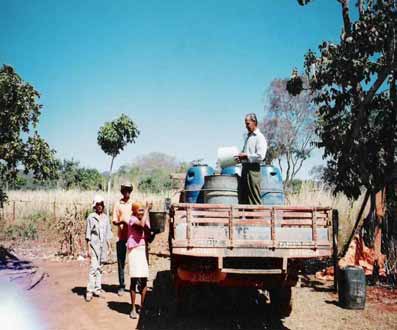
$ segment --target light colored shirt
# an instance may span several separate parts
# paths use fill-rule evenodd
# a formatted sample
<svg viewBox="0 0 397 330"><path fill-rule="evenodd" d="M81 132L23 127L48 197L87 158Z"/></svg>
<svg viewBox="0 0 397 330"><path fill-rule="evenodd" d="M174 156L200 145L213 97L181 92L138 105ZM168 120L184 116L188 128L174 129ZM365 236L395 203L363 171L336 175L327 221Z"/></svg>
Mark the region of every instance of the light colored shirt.
<svg viewBox="0 0 397 330"><path fill-rule="evenodd" d="M130 197L129 200L126 202L121 199L115 205L113 210L112 221L116 221L116 222L124 220L127 221L129 220L132 214L132 201ZM118 239L121 241L126 241L128 238L128 226L125 224L120 224L118 227Z"/></svg>
<svg viewBox="0 0 397 330"><path fill-rule="evenodd" d="M242 162L255 163L261 163L265 158L267 150L267 143L266 139L257 127L254 132L247 134L242 152L247 154L248 160Z"/></svg>
<svg viewBox="0 0 397 330"><path fill-rule="evenodd" d="M145 235L145 229L140 226L136 225L136 222L139 221L135 216L132 216L129 221L128 228L128 239L126 245L128 249L132 249L146 244L145 243L146 238ZM149 230L150 228L150 223L147 221L145 225Z"/></svg>
<svg viewBox="0 0 397 330"><path fill-rule="evenodd" d="M95 252L98 258L101 262L106 261L107 255L107 241L111 240L112 236L111 227L107 215L103 213L100 215L94 212L87 217L86 224L86 240L89 241L90 245Z"/></svg>

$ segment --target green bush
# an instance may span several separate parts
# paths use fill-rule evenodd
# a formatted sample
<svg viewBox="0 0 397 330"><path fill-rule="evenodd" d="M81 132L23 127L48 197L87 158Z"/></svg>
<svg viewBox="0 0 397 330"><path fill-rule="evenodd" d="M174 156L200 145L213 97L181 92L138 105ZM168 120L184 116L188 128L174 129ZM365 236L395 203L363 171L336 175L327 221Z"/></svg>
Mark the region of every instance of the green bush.
<svg viewBox="0 0 397 330"><path fill-rule="evenodd" d="M146 192L155 193L159 193L170 190L172 187L172 181L168 173L160 170L153 170L152 172L140 178L138 185L139 191Z"/></svg>
<svg viewBox="0 0 397 330"><path fill-rule="evenodd" d="M5 239L10 239L15 240L19 239L26 240L34 240L38 238L38 232L36 224L33 222L27 222L29 223L14 224L6 226L5 233Z"/></svg>

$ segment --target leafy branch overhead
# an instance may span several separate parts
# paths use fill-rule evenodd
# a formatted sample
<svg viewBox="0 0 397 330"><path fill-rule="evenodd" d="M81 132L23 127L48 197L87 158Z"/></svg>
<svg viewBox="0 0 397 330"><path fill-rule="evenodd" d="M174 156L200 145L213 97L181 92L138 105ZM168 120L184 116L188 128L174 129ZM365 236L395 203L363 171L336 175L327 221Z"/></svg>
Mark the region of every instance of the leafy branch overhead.
<svg viewBox="0 0 397 330"><path fill-rule="evenodd" d="M9 180L15 180L19 171L22 170L26 173L31 173L36 179L48 179L56 177L56 171L58 166L58 162L55 158L55 152L39 134L35 129L38 123L42 106L38 103L39 93L28 83L22 80L22 79L11 66L4 65L0 70L0 178L3 183Z"/></svg>
<svg viewBox="0 0 397 330"><path fill-rule="evenodd" d="M140 133L135 124L129 117L124 114L122 114L119 118L111 122L106 122L99 130L97 139L98 143L104 152L113 158L115 158L124 148L128 143L135 143L135 139L137 138Z"/></svg>
<svg viewBox="0 0 397 330"><path fill-rule="evenodd" d="M324 156L327 161L326 177L335 188L335 192L341 191L350 197L356 198L360 195L362 186L374 192L381 189L392 175L395 164L395 148L397 140L397 88L396 84L397 70L397 1L373 0L359 0L352 7L349 0L334 0L340 2L343 25L339 42L324 41L320 44L318 52L309 50L305 56L304 65L306 75L309 79L309 88L317 93L314 100L318 107L317 133L319 137L318 147L324 148ZM288 85L288 91L295 96L302 88L300 78L294 72ZM357 15L352 15L352 10L357 10ZM297 1L303 5L309 1ZM355 22L350 18L359 17Z"/></svg>

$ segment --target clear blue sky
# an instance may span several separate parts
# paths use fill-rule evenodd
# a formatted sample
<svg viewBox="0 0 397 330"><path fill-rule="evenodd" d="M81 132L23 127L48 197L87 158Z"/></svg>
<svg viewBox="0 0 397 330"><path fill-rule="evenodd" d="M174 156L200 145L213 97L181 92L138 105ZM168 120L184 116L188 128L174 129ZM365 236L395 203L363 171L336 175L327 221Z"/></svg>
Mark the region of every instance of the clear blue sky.
<svg viewBox="0 0 397 330"><path fill-rule="evenodd" d="M263 118L264 92L271 80L278 77L289 77L292 67L302 68L304 54L308 48L316 48L322 40L338 40L341 24L340 5L334 0L317 0L305 7L299 6L296 0L206 0L140 1L130 0L106 1L0 0L0 63L12 64L25 80L31 82L42 95L41 102L44 106L38 130L58 152L58 157L79 159L83 165L105 170L109 165L109 160L98 147L96 140L98 128L105 122L113 119L123 112L135 120L142 133L135 144L127 148L116 161L116 167L132 160L135 156L154 151L164 152L186 161L203 158L211 164L215 164L217 147L224 145L242 145L243 123L244 113L255 112ZM320 158L316 157L308 165L302 175Z"/></svg>

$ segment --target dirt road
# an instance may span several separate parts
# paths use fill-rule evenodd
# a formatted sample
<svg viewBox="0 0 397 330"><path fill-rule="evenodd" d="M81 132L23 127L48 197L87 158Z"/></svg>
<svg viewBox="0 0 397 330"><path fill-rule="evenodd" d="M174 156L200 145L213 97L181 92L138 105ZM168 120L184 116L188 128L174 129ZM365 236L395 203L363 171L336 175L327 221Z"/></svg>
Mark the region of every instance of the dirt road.
<svg viewBox="0 0 397 330"><path fill-rule="evenodd" d="M369 287L369 296L365 311L345 310L337 306L337 297L331 290L331 283L316 282L312 277L302 277L300 287L294 288L294 309L290 317L284 319L274 318L265 300L255 292L244 290L215 290L205 286L194 291L191 313L182 317L177 315L169 269L169 259L160 253L151 255L151 270L150 291L147 298L146 313L142 315L139 320L131 320L128 315L130 310L128 293L121 297L117 296L117 272L116 265L106 266L103 278L104 296L88 303L84 301L84 297L88 265L87 261L78 261L60 262L36 259L34 263L49 275L33 289L23 291L23 298L40 320L40 329L96 329L182 329L326 329L397 329L397 292L391 293L384 298L384 292Z"/></svg>

